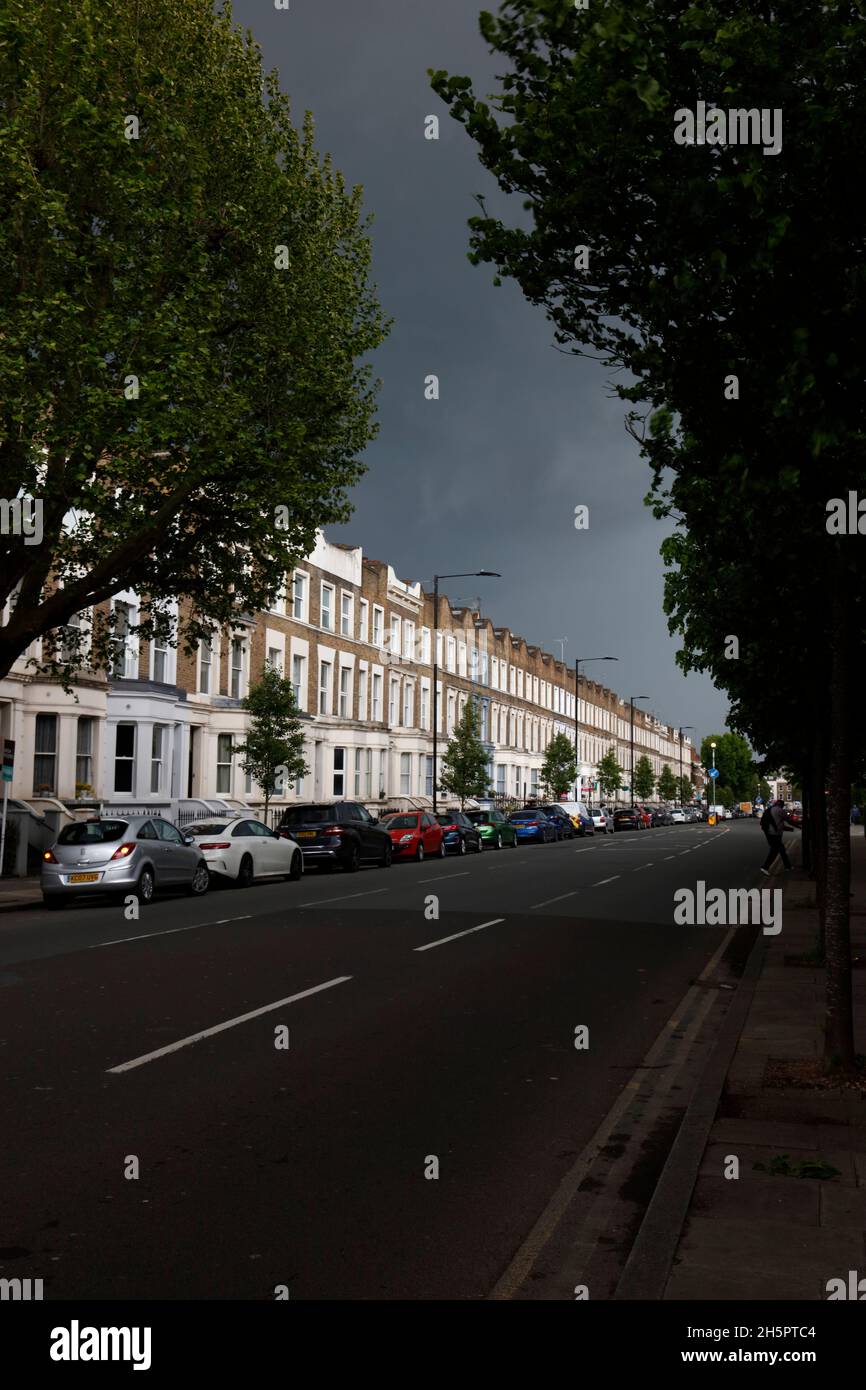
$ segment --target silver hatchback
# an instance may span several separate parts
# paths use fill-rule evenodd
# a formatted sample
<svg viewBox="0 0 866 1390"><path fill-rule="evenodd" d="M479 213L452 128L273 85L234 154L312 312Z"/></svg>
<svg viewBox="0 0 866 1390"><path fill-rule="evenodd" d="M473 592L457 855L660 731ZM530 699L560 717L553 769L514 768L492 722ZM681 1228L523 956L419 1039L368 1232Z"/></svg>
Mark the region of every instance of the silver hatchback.
<svg viewBox="0 0 866 1390"><path fill-rule="evenodd" d="M54 845L42 854L41 887L45 906L57 908L78 897L136 894L141 904L149 903L157 890L181 890L195 896L202 896L209 887L209 871L199 848L173 824L158 816L129 816L97 817L65 826Z"/></svg>

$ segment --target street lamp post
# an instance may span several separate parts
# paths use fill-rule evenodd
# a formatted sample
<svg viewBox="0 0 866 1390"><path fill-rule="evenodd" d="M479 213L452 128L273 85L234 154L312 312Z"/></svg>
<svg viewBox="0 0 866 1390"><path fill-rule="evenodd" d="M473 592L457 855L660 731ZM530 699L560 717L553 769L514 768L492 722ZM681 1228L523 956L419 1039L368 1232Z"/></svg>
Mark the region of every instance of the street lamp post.
<svg viewBox="0 0 866 1390"><path fill-rule="evenodd" d="M433 784L432 789L433 815L437 810L438 744L438 628L439 580L466 577L502 577L498 572L484 570L475 572L462 572L457 574L433 575L434 596L433 663L432 713L433 755Z"/></svg>
<svg viewBox="0 0 866 1390"><path fill-rule="evenodd" d="M618 657L610 656L600 656L600 657L576 659L574 667L575 671L575 714L574 718L575 738L576 776L577 781L576 800L580 801L582 788L581 769L581 763L579 749L579 667L589 661L618 661Z"/></svg>
<svg viewBox="0 0 866 1390"><path fill-rule="evenodd" d="M630 784L631 805L633 809L635 803L634 788L634 705L636 700L643 700L651 698L647 695L638 695L630 698Z"/></svg>
<svg viewBox="0 0 866 1390"><path fill-rule="evenodd" d="M711 778L713 794L713 809L717 819L716 783L716 779L714 775ZM715 750L717 746L715 742L711 742L712 758L712 765L713 773L715 770ZM708 797L708 821L709 819L709 795Z"/></svg>
<svg viewBox="0 0 866 1390"><path fill-rule="evenodd" d="M680 803L682 806L683 791L682 793L683 773L683 733L685 729L694 730L694 726L679 726L679 732L680 754L680 784L679 789Z"/></svg>

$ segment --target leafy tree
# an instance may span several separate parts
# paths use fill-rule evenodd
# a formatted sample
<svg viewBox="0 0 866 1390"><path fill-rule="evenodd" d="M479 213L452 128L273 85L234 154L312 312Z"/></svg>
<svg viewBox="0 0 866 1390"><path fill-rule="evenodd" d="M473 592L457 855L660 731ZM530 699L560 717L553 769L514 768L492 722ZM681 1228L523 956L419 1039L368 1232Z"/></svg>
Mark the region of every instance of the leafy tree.
<svg viewBox="0 0 866 1390"><path fill-rule="evenodd" d="M564 350L595 355L619 371L615 391L634 406L628 423L652 469L654 511L676 524L661 546L666 565L665 609L684 646L677 657L684 670L705 670L731 697L730 723L772 765L796 768L814 835L818 903L826 930L827 980L825 1064L855 1067L850 967L848 789L866 762L866 737L853 694L864 686L866 577L849 538L830 529L828 498L844 499L862 483L865 428L857 388L866 373L866 285L859 271L866 207L850 199L850 169L856 160L861 122L859 75L866 65L866 27L855 3L817 10L801 0L743 0L734 14L717 0L703 0L673 12L652 0L612 0L584 12L554 0L506 0L499 16L481 15L482 34L507 67L501 90L487 102L476 98L469 78L433 73L432 84L478 146L480 159L505 192L522 195L524 212L510 227L486 211L471 219L471 258L515 279L530 302L544 306ZM757 90L770 110L784 112L786 142L797 148L797 163L768 156L761 142L681 145L674 138L674 114L711 92L731 110L752 108Z"/></svg>
<svg viewBox="0 0 866 1390"><path fill-rule="evenodd" d="M170 634L169 600L189 599L185 646L244 611L267 608L291 566L313 547L317 527L349 517L347 491L365 470L357 457L372 437L375 388L363 360L387 331L368 283L370 252L359 190L347 191L338 172L316 152L311 116L296 130L276 73L263 74L258 48L209 0L156 0L130 5L89 0L65 6L5 0L0 32L0 204L0 496L42 501L42 544L12 533L0 536L0 605L21 586L9 621L0 631L0 679L30 643L129 585L150 595L140 635ZM106 660L112 632L96 617L92 657Z"/></svg>
<svg viewBox="0 0 866 1390"><path fill-rule="evenodd" d="M488 756L480 737L480 716L476 697L467 699L462 715L455 725L451 739L443 756L439 777L439 790L458 796L462 810L467 799L484 795L488 784L489 764Z"/></svg>
<svg viewBox="0 0 866 1390"><path fill-rule="evenodd" d="M652 797L656 781L655 775L651 761L646 755L641 755L635 764L633 792L639 801L645 801Z"/></svg>
<svg viewBox="0 0 866 1390"><path fill-rule="evenodd" d="M715 765L719 772L719 781L730 788L736 799L747 799L754 784L754 767L751 750L747 741L739 735L731 732L707 736L701 743L701 759L707 769L712 766L712 742L716 742L715 757Z"/></svg>
<svg viewBox="0 0 866 1390"><path fill-rule="evenodd" d="M615 747L611 746L599 762L597 771L600 790L604 799L608 800L617 796L623 783L624 774L617 757Z"/></svg>
<svg viewBox="0 0 866 1390"><path fill-rule="evenodd" d="M241 704L252 715L246 741L232 748L233 754L241 758L244 771L263 789L265 801L264 813L266 818L271 797L276 793L281 795L309 770L304 755L304 736L302 722L298 716L292 683L270 664L266 664L260 679Z"/></svg>
<svg viewBox="0 0 866 1390"><path fill-rule="evenodd" d="M769 801L771 794L771 789L769 784L766 779L761 778L758 784L757 795L765 802Z"/></svg>
<svg viewBox="0 0 866 1390"><path fill-rule="evenodd" d="M665 801L672 801L676 799L678 787L677 782L678 780L669 765L665 764L659 777L658 782L658 789L659 797Z"/></svg>
<svg viewBox="0 0 866 1390"><path fill-rule="evenodd" d="M692 802L694 798L694 789L690 779L684 774L681 778L677 778L678 794L678 799L682 805L686 805Z"/></svg>
<svg viewBox="0 0 866 1390"><path fill-rule="evenodd" d="M574 745L567 735L561 732L553 735L548 745L540 771L539 778L546 795L556 800L574 785L577 773Z"/></svg>

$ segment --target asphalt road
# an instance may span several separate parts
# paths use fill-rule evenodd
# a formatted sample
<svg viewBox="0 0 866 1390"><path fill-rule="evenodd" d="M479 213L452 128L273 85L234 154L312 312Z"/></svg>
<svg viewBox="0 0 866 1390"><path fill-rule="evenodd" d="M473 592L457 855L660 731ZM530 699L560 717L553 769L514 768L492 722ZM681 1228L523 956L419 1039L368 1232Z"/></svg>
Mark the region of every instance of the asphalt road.
<svg viewBox="0 0 866 1390"><path fill-rule="evenodd" d="M488 1296L567 1172L724 936L724 928L674 926L674 891L703 879L709 887L752 886L766 846L755 821L716 826L681 826L340 874L158 901L130 922L118 906L76 906L59 915L34 908L0 916L2 1107L0 1277L43 1278L46 1299L272 1299L279 1285L294 1299L481 1299ZM589 1027L589 1048L575 1048L575 1029ZM288 1047L275 1046L278 1029L288 1029Z"/></svg>

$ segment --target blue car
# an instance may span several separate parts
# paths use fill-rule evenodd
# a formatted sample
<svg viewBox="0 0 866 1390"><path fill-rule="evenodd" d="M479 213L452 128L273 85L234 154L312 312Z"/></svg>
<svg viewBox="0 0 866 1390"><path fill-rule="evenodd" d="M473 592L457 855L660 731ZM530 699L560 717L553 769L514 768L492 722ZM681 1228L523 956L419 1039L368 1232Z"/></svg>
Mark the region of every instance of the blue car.
<svg viewBox="0 0 866 1390"><path fill-rule="evenodd" d="M511 814L508 819L515 827L518 842L533 841L544 843L555 841L557 837L557 831L550 819L545 813L539 810L523 810Z"/></svg>

